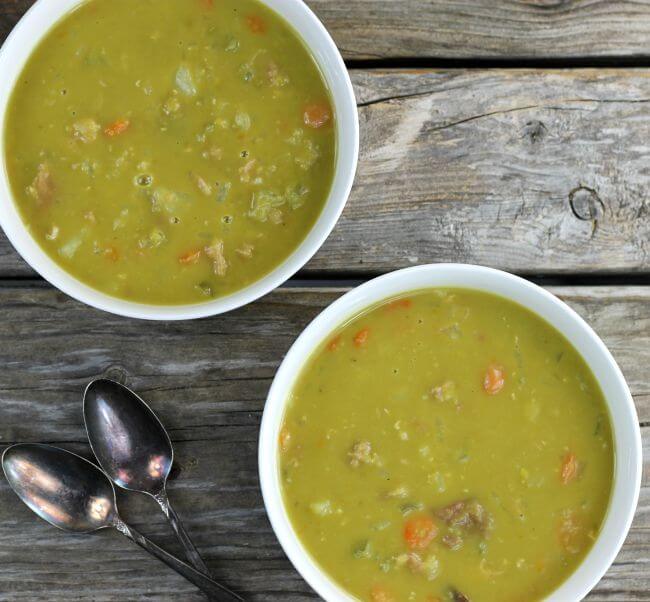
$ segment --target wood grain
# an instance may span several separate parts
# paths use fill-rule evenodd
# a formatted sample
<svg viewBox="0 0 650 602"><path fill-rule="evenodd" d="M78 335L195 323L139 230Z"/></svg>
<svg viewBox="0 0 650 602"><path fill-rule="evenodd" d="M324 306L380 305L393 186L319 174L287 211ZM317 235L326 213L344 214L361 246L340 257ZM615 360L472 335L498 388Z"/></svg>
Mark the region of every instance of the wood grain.
<svg viewBox="0 0 650 602"><path fill-rule="evenodd" d="M581 59L587 57L649 57L650 2L644 0L466 0L306 0L332 34L346 59L383 59L399 57L446 58L466 59L471 58L546 58ZM0 4L0 37L7 32L34 0L3 0Z"/></svg>
<svg viewBox="0 0 650 602"><path fill-rule="evenodd" d="M328 27L347 58L383 59L392 57L483 58L577 58L607 56L648 56L650 29L650 5L647 1L615 0L468 0L308 0L310 4Z"/></svg>
<svg viewBox="0 0 650 602"><path fill-rule="evenodd" d="M328 289L282 289L256 304L227 315L197 322L152 324L118 318L87 308L38 282L0 284L0 305L5 311L0 326L0 365L4 366L0 390L0 442L45 441L88 455L81 415L81 392L90 379L103 374L127 381L150 402L170 431L178 455L171 495L214 573L252 600L306 600L313 596L285 558L267 522L259 493L256 458L258 429L267 389L282 357L306 323L344 291ZM0 600L147 600L200 601L192 588L116 534L103 533L88 537L69 537L36 520L9 491L4 479L0 481ZM550 289L568 302L595 327L618 359L631 387L643 425L646 465L641 502L633 529L618 560L589 600L616 602L650 599L650 453L650 289L643 287L583 287ZM125 516L156 540L177 551L173 539L147 499L132 495L119 495Z"/></svg>
<svg viewBox="0 0 650 602"><path fill-rule="evenodd" d="M418 71L356 71L352 73L360 106L362 148L356 184L345 212L327 243L307 267L306 272L341 276L350 273L372 274L420 263L446 261L474 262L526 274L608 273L650 273L650 168L650 69L524 70L484 70ZM0 276L27 276L33 274L2 237L0 244Z"/></svg>

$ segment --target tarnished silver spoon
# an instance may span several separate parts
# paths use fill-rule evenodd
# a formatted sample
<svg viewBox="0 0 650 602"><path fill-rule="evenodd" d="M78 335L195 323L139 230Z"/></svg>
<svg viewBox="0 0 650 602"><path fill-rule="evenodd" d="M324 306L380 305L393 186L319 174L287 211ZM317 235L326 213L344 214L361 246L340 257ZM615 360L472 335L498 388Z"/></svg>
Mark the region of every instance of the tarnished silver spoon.
<svg viewBox="0 0 650 602"><path fill-rule="evenodd" d="M93 464L75 454L49 445L31 444L17 444L6 449L2 457L2 466L9 484L22 501L38 515L57 528L73 533L89 533L108 528L114 528L180 574L208 595L209 599L221 602L242 601L240 597L147 539L123 521L118 513L113 485L103 472Z"/></svg>
<svg viewBox="0 0 650 602"><path fill-rule="evenodd" d="M188 559L193 566L202 572L208 574L208 569L170 503L166 489L167 480L173 463L173 450L170 438L162 424L147 404L136 394L124 385L108 379L99 379L90 383L85 391L83 412L87 432L91 447L102 469L116 485L124 489L147 494L154 498L164 513L185 550Z"/></svg>

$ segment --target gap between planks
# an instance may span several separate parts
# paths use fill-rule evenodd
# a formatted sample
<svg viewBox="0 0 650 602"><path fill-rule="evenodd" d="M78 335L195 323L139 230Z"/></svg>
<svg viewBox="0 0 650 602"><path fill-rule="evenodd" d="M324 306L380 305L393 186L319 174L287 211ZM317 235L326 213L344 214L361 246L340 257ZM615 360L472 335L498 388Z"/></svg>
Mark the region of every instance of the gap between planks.
<svg viewBox="0 0 650 602"><path fill-rule="evenodd" d="M520 272L514 274L543 287L553 286L562 287L646 286L650 287L650 274L632 273L620 273L603 275L583 273L553 274L538 273L530 274ZM279 286L278 289L334 289L347 290L361 285L373 279L389 273L380 271L372 273L352 271L332 274L317 271L311 272L299 273ZM43 288L52 287L45 279L34 276L0 276L0 288L8 289L25 288Z"/></svg>
<svg viewBox="0 0 650 602"><path fill-rule="evenodd" d="M535 57L487 57L464 58L442 57L412 57L369 59L348 59L344 61L349 70L406 70L417 69L436 70L459 69L470 70L493 69L513 70L524 69L537 69L541 70L556 69L575 69L598 68L616 69L645 68L650 67L650 56L639 55L635 56L566 57L557 58Z"/></svg>

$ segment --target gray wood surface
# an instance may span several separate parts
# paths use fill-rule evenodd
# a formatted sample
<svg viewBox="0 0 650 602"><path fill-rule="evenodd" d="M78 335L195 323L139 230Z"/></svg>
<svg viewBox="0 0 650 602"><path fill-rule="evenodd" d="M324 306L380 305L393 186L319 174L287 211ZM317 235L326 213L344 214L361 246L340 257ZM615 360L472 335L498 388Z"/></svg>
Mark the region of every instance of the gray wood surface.
<svg viewBox="0 0 650 602"><path fill-rule="evenodd" d="M556 58L649 55L650 3L646 0L307 0L328 27L347 58L381 59L391 57L482 58Z"/></svg>
<svg viewBox="0 0 650 602"><path fill-rule="evenodd" d="M362 147L357 180L351 197L337 228L305 272L341 275L351 272L371 274L420 263L439 261L473 262L522 273L583 273L650 272L650 201L647 193L650 183L650 69L498 70L404 71L361 70L352 72L360 105ZM0 276L25 276L33 273L1 236L0 243Z"/></svg>
<svg viewBox="0 0 650 602"><path fill-rule="evenodd" d="M172 434L179 467L171 487L172 497L213 572L253 600L304 600L313 595L286 561L265 516L258 487L256 457L257 434L267 388L282 357L304 326L343 291L334 289L282 289L256 304L222 317L180 324L152 324L115 318L83 306L38 282L0 285L0 305L11 318L0 321L0 442L45 441L88 455L81 415L81 394L89 379L103 374L122 379L139 391L152 405ZM66 536L37 519L10 493L4 479L0 479L0 600L50 601L57 600L201 600L189 585L120 536L108 532L86 537ZM550 289L567 301L594 326L616 356L630 384L642 420L645 451L650 453L650 290L646 287L584 287ZM650 461L646 452L646 467L640 505L632 531L613 568L588 600L594 601L648 600L650 581ZM133 494L119 496L126 517L145 532L172 549L178 549L150 501Z"/></svg>
<svg viewBox="0 0 650 602"><path fill-rule="evenodd" d="M477 57L502 59L531 58L648 57L650 53L650 2L646 0L307 0L307 4L314 10L331 32L346 59L388 59L398 57L473 59ZM0 0L0 39L4 36L34 0Z"/></svg>

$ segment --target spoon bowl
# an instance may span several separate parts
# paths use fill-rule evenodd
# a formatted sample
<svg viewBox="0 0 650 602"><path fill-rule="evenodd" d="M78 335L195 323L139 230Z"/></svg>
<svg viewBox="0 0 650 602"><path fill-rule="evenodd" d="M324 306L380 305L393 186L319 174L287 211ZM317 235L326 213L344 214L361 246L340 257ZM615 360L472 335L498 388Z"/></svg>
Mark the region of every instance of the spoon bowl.
<svg viewBox="0 0 650 602"><path fill-rule="evenodd" d="M54 526L65 531L76 533L89 533L114 526L117 518L115 495L113 487L108 479L97 467L80 457L53 447L36 444L25 444L6 448L2 458L2 464L7 480L14 491L31 510Z"/></svg>
<svg viewBox="0 0 650 602"><path fill-rule="evenodd" d="M99 379L89 383L84 396L84 418L92 449L101 467L117 485L127 490L142 492L155 496L163 491L173 463L173 449L169 436L155 414L143 400L128 388L114 381L106 379Z"/></svg>

